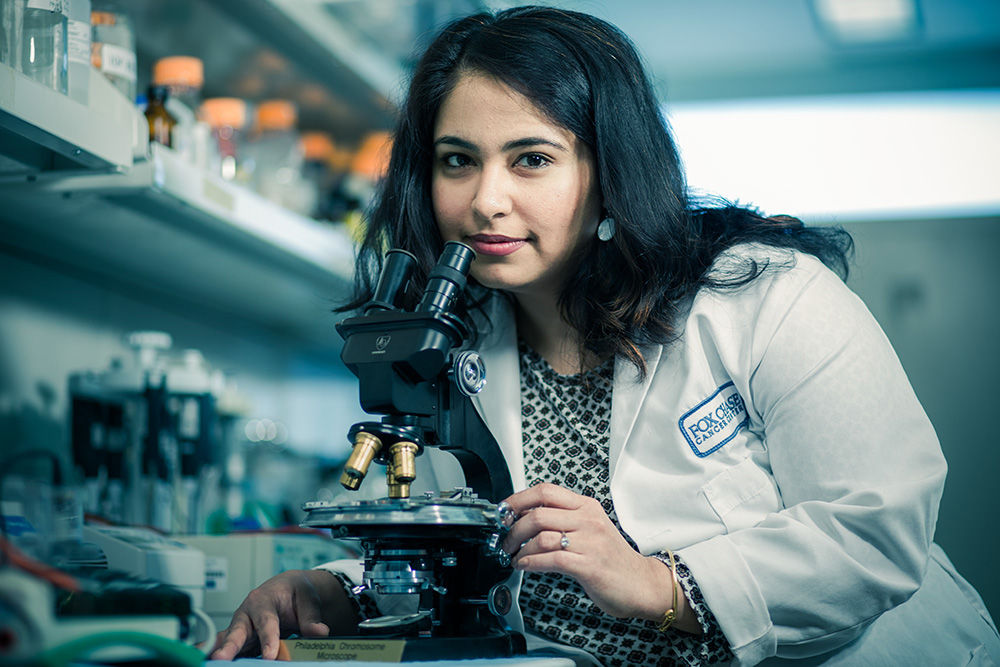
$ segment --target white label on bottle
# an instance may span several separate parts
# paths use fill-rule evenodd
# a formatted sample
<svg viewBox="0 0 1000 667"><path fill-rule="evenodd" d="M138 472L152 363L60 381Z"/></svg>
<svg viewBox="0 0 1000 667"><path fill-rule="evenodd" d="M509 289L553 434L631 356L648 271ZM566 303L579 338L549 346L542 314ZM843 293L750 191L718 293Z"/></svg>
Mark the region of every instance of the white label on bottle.
<svg viewBox="0 0 1000 667"><path fill-rule="evenodd" d="M119 46L110 44L101 44L101 71L108 75L117 76L135 82L137 77L136 56L134 52Z"/></svg>
<svg viewBox="0 0 1000 667"><path fill-rule="evenodd" d="M90 65L90 48L91 26L88 21L68 20L68 58L70 62L77 62Z"/></svg>
<svg viewBox="0 0 1000 667"><path fill-rule="evenodd" d="M28 9L36 9L61 13L65 13L66 8L63 0L27 0L26 7Z"/></svg>

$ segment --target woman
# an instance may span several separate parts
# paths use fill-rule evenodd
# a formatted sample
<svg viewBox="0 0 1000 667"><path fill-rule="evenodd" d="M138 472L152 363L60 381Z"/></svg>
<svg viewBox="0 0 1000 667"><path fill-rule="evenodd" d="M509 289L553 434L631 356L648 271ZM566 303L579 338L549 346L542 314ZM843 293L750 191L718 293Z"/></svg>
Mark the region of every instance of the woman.
<svg viewBox="0 0 1000 667"><path fill-rule="evenodd" d="M399 125L389 168L360 254L358 303L366 301L384 249L402 246L419 258L413 300L445 241L462 241L477 250L467 304L491 378L476 405L504 450L518 492L506 500L518 517L503 545L524 575L520 601L529 632L586 650L605 664L753 664L771 658L808 658L829 664L962 664L1000 658L1000 640L980 600L931 541L946 468L933 431L877 323L829 267L845 274L850 240L842 231L805 229L795 218L767 218L733 206L699 207L688 200L678 157L632 43L614 27L582 13L531 7L469 17L445 27L419 62ZM264 657L273 657L279 633L349 633L364 602L345 593L345 579L317 570L283 574L251 593L225 634L215 657L228 658L259 640Z"/></svg>

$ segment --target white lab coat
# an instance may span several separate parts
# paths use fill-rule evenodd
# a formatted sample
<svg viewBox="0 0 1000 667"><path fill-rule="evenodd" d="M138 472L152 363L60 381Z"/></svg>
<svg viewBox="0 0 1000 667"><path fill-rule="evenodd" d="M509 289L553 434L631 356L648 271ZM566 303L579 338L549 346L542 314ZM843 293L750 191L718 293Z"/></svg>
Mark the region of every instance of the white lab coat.
<svg viewBox="0 0 1000 667"><path fill-rule="evenodd" d="M887 339L863 303L823 264L809 255L742 245L718 262L717 270L735 266L747 252L770 264L764 274L739 290L702 290L693 301L679 341L643 349L649 373L637 383L634 367L620 359L616 364L610 435L611 494L621 526L645 554L673 548L686 562L741 664L753 664L772 656L799 657L824 653L858 639L844 654L851 664L960 664L984 643L1000 661L1000 644L981 601L932 542L946 467L937 439ZM479 347L487 368L487 387L474 401L504 451L517 490L525 487L521 432L519 367L513 314L502 299L494 299L490 316L495 325ZM922 584L939 590L932 600L914 593ZM913 662L903 657L913 648Z"/></svg>
<svg viewBox="0 0 1000 667"><path fill-rule="evenodd" d="M692 302L679 340L643 349L649 372L639 383L633 366L619 359L615 369L610 441L611 493L621 526L645 554L671 548L685 560L741 664L815 656L808 664L892 665L901 664L952 665L1000 660L1000 641L981 601L932 541L946 469L937 438L884 334L861 301L833 273L810 255L742 245L717 262L718 271L736 265L748 253L770 264L762 276L736 290L702 290ZM487 386L473 401L504 451L517 491L526 487L522 454L518 353L512 310L504 298L494 298L489 311L493 326L478 346L487 368Z"/></svg>

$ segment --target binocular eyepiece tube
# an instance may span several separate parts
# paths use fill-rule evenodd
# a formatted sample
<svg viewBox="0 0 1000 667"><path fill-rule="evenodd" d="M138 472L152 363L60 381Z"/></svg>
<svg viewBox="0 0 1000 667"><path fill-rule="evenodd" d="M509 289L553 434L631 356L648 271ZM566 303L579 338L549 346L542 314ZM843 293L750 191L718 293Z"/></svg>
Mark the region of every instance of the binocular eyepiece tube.
<svg viewBox="0 0 1000 667"><path fill-rule="evenodd" d="M463 290L467 281L467 276L472 262L475 258L475 252L467 245L453 241L446 243L443 251L436 264L430 273L427 285L423 293L422 298L416 310L420 312L442 313L448 311L455 296Z"/></svg>
<svg viewBox="0 0 1000 667"><path fill-rule="evenodd" d="M416 263L416 257L405 250L397 249L390 249L385 256L385 261L373 297L364 307L364 312L367 313L373 309L390 310L397 308L403 291L411 276Z"/></svg>
<svg viewBox="0 0 1000 667"><path fill-rule="evenodd" d="M418 312L446 312L457 294L465 287L470 266L475 257L475 252L464 244L453 241L446 243L443 251L436 264L429 274L428 281L417 309ZM390 249L385 256L385 262L372 298L364 307L365 314L374 309L385 310L393 310L399 307L402 294L413 272L417 261L414 255L402 249Z"/></svg>

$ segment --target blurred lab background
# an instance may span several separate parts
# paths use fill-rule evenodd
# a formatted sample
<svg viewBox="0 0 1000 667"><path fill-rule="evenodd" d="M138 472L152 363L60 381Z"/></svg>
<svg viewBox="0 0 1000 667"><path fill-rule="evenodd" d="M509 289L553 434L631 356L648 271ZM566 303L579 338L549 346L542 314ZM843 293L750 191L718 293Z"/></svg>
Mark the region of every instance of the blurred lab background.
<svg viewBox="0 0 1000 667"><path fill-rule="evenodd" d="M336 497L339 466L348 452L347 429L361 417L354 378L340 363L333 308L344 299L352 272L354 239L391 143L389 131L416 53L436 27L457 15L515 3L460 0L0 0L0 459L5 532L24 552L41 556L82 532L105 552L64 555L71 562L106 559L143 541L116 529L142 526L146 536L171 536L204 553L213 608L223 620L249 587L279 570L351 553L350 546L296 531L302 502ZM992 0L587 0L544 3L593 13L618 25L635 40L652 74L696 193L715 194L820 225L841 224L856 238L856 261L849 282L882 324L938 432L950 467L936 538L996 615L1000 612L1000 507L995 489L1000 468L1000 344L1000 4ZM238 573L228 557L254 548L265 554L255 572Z"/></svg>

